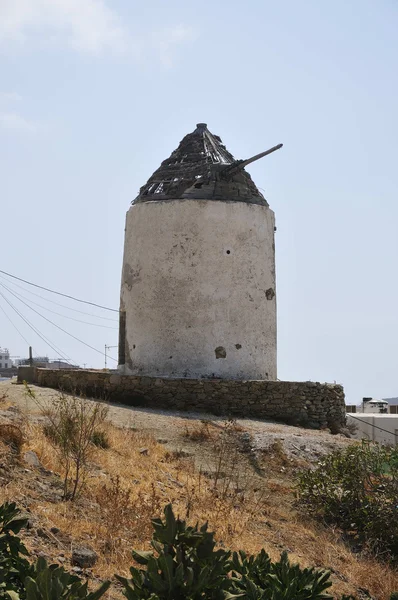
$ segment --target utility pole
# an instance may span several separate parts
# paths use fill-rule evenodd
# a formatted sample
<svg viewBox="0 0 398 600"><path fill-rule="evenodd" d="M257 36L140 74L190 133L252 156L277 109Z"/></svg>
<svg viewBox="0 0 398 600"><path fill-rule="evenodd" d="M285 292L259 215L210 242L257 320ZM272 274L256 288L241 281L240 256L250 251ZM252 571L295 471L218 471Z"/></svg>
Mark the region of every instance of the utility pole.
<svg viewBox="0 0 398 600"><path fill-rule="evenodd" d="M107 350L112 348L116 348L119 346L115 345L114 346L110 345L106 345L105 343L105 370L107 367Z"/></svg>
<svg viewBox="0 0 398 600"><path fill-rule="evenodd" d="M33 347L29 346L29 365L32 366L33 364L32 348Z"/></svg>

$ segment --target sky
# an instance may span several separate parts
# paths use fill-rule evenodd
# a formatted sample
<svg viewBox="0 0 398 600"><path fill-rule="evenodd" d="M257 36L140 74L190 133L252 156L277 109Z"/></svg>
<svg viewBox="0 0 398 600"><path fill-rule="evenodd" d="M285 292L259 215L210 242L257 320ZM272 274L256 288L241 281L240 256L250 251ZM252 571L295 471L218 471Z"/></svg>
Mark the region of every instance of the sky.
<svg viewBox="0 0 398 600"><path fill-rule="evenodd" d="M398 396L398 180L397 157L398 123L398 4L396 0L279 0L201 0L145 0L0 0L0 196L1 270L46 287L118 310L125 214L142 184L198 122L205 122L237 158L245 158L282 142L283 149L247 168L276 213L276 243L278 322L278 378L286 380L336 381L344 385L348 404L356 404L364 396L385 397ZM67 357L83 366L104 367L104 345L117 346L117 313L70 301L2 275L0 294L0 346L7 346L13 356L26 356L28 342L37 354ZM47 340L41 339L15 311L13 305ZM117 358L116 347L107 352ZM64 330L43 319L42 314Z"/></svg>

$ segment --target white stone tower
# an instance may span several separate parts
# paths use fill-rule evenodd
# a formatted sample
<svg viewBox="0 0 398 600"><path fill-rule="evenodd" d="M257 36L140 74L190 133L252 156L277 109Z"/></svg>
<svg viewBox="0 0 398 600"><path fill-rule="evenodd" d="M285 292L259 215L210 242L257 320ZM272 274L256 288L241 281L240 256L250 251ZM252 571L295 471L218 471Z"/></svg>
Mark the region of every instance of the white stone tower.
<svg viewBox="0 0 398 600"><path fill-rule="evenodd" d="M121 292L119 356L119 369L124 374L177 378L276 379L276 320L274 214L244 168L249 163L277 149L280 145L247 161L236 161L219 139L201 122L193 133L187 135L142 188L127 214Z"/></svg>

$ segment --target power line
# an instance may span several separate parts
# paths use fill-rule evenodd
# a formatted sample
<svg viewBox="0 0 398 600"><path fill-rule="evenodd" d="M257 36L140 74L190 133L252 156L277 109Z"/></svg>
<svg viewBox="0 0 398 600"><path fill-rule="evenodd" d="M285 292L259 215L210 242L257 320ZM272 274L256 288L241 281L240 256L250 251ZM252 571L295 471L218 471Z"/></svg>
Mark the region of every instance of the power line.
<svg viewBox="0 0 398 600"><path fill-rule="evenodd" d="M71 311L75 312L96 318L104 320L112 321L118 323L117 319L113 319L108 317L99 316L92 313L88 313L84 311L78 310L51 300L42 296L42 295L36 293L29 290L24 287L19 285L12 281L10 281L6 278L0 275L0 278L7 282L7 283L19 288L25 292L35 296L45 301L67 309Z"/></svg>
<svg viewBox="0 0 398 600"><path fill-rule="evenodd" d="M20 317L45 343L45 344L49 346L58 354L64 354L60 349L51 344L51 342L34 327L22 314L4 295L0 290L0 294L3 298L9 305ZM70 362L69 358L65 357L66 362Z"/></svg>
<svg viewBox="0 0 398 600"><path fill-rule="evenodd" d="M390 431L384 429L367 421L363 421L363 420L357 417L354 417L352 413L347 413L350 417L362 423L365 423L369 425L374 428L378 429L384 432L394 436L394 433ZM372 413L362 413L370 416ZM373 415L374 417L374 414L378 414L377 413L373 413Z"/></svg>
<svg viewBox="0 0 398 600"><path fill-rule="evenodd" d="M43 315L38 311L19 298L10 290L8 290L10 293L31 310L56 327L63 332L79 342L100 354L105 356L105 353L88 344L67 331ZM110 356L108 357L117 362L119 362L114 358ZM4 284L0 284L0 286L5 288Z"/></svg>
<svg viewBox="0 0 398 600"><path fill-rule="evenodd" d="M107 307L91 302L79 299L70 295L61 293L28 281L13 275L2 270L0 270L0 273L4 273L3 274L23 282L27 284L61 296L66 297L75 301L91 305L106 310L119 313L119 310L114 309Z"/></svg>
<svg viewBox="0 0 398 600"><path fill-rule="evenodd" d="M16 297L23 298L32 304L41 308L47 311L57 315L77 322L86 324L98 327L106 328L115 330L118 328L109 326L93 323L88 322L65 315L54 311L33 301L19 293L15 292ZM12 291L3 284L0 283L5 289L11 293Z"/></svg>
<svg viewBox="0 0 398 600"><path fill-rule="evenodd" d="M65 353L58 347L54 344L43 334L26 318L24 316L7 298L0 290L0 294L9 305L20 317L44 342L47 345L55 352L59 355L63 356L67 362L70 362L70 357L67 357Z"/></svg>
<svg viewBox="0 0 398 600"><path fill-rule="evenodd" d="M3 307L0 304L0 309L6 317L11 324L16 330L24 341L25 341L28 346L30 346L30 344L27 340L19 330L12 320L7 314Z"/></svg>

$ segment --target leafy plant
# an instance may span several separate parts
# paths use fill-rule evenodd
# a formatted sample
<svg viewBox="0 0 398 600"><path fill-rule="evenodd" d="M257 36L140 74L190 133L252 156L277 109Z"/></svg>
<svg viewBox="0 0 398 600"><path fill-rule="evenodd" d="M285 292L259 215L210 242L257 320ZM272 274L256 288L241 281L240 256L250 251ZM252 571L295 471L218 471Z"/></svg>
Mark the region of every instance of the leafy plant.
<svg viewBox="0 0 398 600"><path fill-rule="evenodd" d="M234 553L232 561L233 573L234 591L243 593L244 598L251 600L323 600L332 599L332 596L324 592L332 585L329 572L312 568L300 569L299 565L291 565L286 552L283 552L279 561L273 563L263 549L257 556L248 557L244 552Z"/></svg>
<svg viewBox="0 0 398 600"><path fill-rule="evenodd" d="M171 505L167 505L164 510L165 516L165 522L158 518L152 521L154 532L151 544L155 552L143 552L133 551L133 557L137 563L146 566L145 570L131 567L131 579L116 576L124 588L124 593L128 600L139 600L143 599L160 600L200 599L205 598L209 600L223 598L228 586L226 575L228 573L230 553L220 549L215 551L215 545L214 534L207 531L207 523L198 530L198 524L194 527L187 526L185 522L175 518Z"/></svg>
<svg viewBox="0 0 398 600"><path fill-rule="evenodd" d="M21 514L15 503L9 503L7 502L0 507L0 598L9 598L7 592L11 591L19 594L23 588L23 580L30 572L31 568L28 560L24 557L28 555L28 551L23 543L17 535L20 531L27 523L27 518L21 517Z"/></svg>
<svg viewBox="0 0 398 600"><path fill-rule="evenodd" d="M291 565L285 552L278 562L273 562L263 549L257 556L248 556L242 551L232 554L221 549L215 550L214 534L207 531L207 523L201 527L188 527L185 522L175 518L171 505L165 507L165 521L158 519L153 520L154 533L151 544L155 552L133 552L133 557L138 564L144 565L147 569L130 568L131 579L116 576L123 586L123 592L128 600L210 600L242 598L246 600L325 600L333 598L325 591L332 585L329 571L310 569L302 569L297 565ZM343 600L355 600L346 596Z"/></svg>
<svg viewBox="0 0 398 600"><path fill-rule="evenodd" d="M360 544L377 555L398 562L398 530L397 509L398 487L398 447L390 448L366 442L359 445L350 446L342 450L336 450L324 459L314 471L305 471L300 474L298 486L301 504L327 522L337 524Z"/></svg>
<svg viewBox="0 0 398 600"><path fill-rule="evenodd" d="M45 558L39 558L33 569L32 574L25 579L24 584L26 591L26 600L76 600L80 599L91 600L98 600L103 596L110 586L110 582L105 582L94 592L88 594L88 586L87 582L83 583L78 576L72 575L64 570L64 568L57 565L48 566ZM11 596L11 600L16 600L21 596Z"/></svg>

